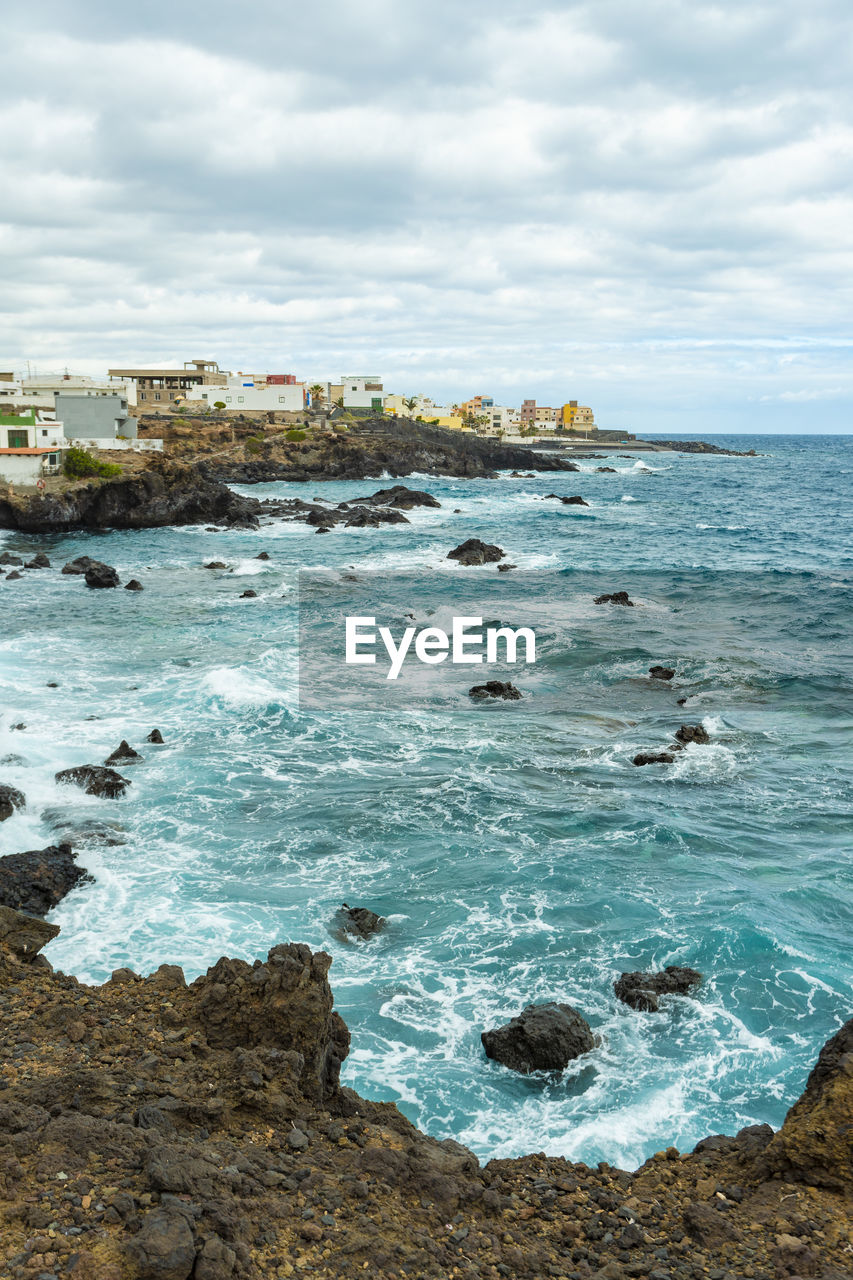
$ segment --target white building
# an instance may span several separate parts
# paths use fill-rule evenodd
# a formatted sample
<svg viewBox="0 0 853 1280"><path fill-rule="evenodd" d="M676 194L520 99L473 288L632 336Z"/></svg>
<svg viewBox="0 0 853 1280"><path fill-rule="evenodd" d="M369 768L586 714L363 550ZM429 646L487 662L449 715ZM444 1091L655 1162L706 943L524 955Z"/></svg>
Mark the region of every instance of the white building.
<svg viewBox="0 0 853 1280"><path fill-rule="evenodd" d="M191 388L181 399L186 405L200 404L212 407L219 402L223 402L226 411L301 411L305 406L305 387L303 383L258 384L253 378L231 377L225 386L199 385Z"/></svg>
<svg viewBox="0 0 853 1280"><path fill-rule="evenodd" d="M384 406L383 385L378 376L342 376L340 381L343 387L343 399L345 408L371 408L381 412Z"/></svg>
<svg viewBox="0 0 853 1280"><path fill-rule="evenodd" d="M3 413L0 417L0 481L7 484L34 485L46 475L57 473L61 469L62 449L68 443L64 441L62 423L42 420L34 409L20 414Z"/></svg>
<svg viewBox="0 0 853 1280"><path fill-rule="evenodd" d="M520 409L493 405L481 408L478 417L488 418L485 430L492 433L500 431L507 432L515 432L521 427L521 416Z"/></svg>

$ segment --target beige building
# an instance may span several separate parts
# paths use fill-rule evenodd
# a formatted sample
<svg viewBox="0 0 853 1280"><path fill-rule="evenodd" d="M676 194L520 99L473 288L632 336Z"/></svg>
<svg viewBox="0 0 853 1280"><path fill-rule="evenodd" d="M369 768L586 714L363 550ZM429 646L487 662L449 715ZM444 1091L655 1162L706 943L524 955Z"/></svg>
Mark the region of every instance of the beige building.
<svg viewBox="0 0 853 1280"><path fill-rule="evenodd" d="M134 381L136 388L136 405L139 410L166 408L185 398L192 389L199 386L226 386L230 374L220 370L217 361L192 360L184 363L183 369L147 369L135 368L113 369L108 370L110 378Z"/></svg>

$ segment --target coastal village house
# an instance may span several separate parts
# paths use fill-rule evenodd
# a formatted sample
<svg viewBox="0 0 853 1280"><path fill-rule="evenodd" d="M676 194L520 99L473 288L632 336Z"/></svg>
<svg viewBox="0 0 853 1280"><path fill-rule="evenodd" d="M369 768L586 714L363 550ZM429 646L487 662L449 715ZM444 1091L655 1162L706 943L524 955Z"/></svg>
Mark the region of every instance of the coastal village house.
<svg viewBox="0 0 853 1280"><path fill-rule="evenodd" d="M133 447L138 438L137 419L129 415L127 398L114 392L105 395L91 396L84 393L56 392L55 397L55 412L57 421L63 426L65 440L83 448L120 449Z"/></svg>
<svg viewBox="0 0 853 1280"><path fill-rule="evenodd" d="M166 408L185 398L195 386L226 386L229 375L220 370L217 361L193 360L184 362L183 369L153 369L131 368L109 370L110 377L130 381L134 383L137 408L153 411L159 408Z"/></svg>
<svg viewBox="0 0 853 1280"><path fill-rule="evenodd" d="M344 408L365 408L372 409L382 412L384 408L383 387L382 381L376 376L349 376L342 378Z"/></svg>
<svg viewBox="0 0 853 1280"><path fill-rule="evenodd" d="M18 412L7 412L0 408L0 481L6 484L33 485L48 475L57 473L61 470L62 452L66 446L61 423L43 419L35 408Z"/></svg>
<svg viewBox="0 0 853 1280"><path fill-rule="evenodd" d="M228 375L224 385L197 384L179 399L179 403L191 406L202 404L212 407L217 403L223 403L226 411L300 411L305 407L307 394L304 382L297 382L294 375L247 375L239 374L235 376Z"/></svg>

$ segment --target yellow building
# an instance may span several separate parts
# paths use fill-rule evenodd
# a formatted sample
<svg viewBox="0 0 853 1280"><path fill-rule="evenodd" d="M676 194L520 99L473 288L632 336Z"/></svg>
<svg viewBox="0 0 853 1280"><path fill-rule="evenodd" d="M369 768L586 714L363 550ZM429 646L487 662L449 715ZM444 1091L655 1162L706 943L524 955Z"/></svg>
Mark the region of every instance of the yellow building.
<svg viewBox="0 0 853 1280"><path fill-rule="evenodd" d="M571 429L585 432L597 430L592 409L587 406L579 406L576 400L563 405L559 414L559 423L566 429Z"/></svg>

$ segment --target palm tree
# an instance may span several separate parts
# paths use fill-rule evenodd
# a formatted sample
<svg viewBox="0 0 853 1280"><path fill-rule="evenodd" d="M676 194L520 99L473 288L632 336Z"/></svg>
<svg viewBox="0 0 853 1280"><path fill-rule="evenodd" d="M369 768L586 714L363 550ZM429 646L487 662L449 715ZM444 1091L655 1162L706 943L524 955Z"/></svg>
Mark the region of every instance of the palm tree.
<svg viewBox="0 0 853 1280"><path fill-rule="evenodd" d="M309 389L312 405L319 407L325 397L324 392L324 387L320 384L314 384Z"/></svg>
<svg viewBox="0 0 853 1280"><path fill-rule="evenodd" d="M408 411L410 418L417 404L417 399L413 397L411 398L403 398L402 403Z"/></svg>

